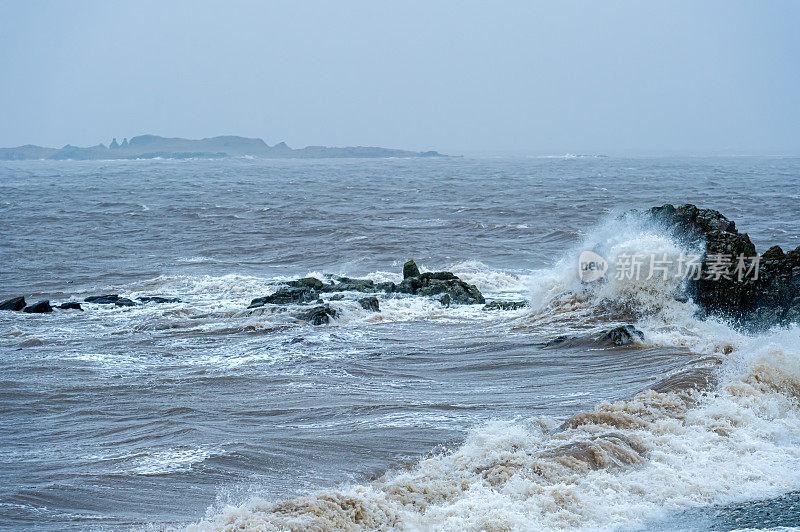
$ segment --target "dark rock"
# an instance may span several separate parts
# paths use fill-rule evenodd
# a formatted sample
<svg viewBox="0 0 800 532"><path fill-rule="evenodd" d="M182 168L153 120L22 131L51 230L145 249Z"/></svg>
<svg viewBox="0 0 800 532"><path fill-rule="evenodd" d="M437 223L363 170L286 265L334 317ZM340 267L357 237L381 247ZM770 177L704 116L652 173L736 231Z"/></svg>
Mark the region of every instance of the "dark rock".
<svg viewBox="0 0 800 532"><path fill-rule="evenodd" d="M398 285L396 285L395 291L401 293L416 294L418 290L422 287L422 283L418 277L410 277L405 279Z"/></svg>
<svg viewBox="0 0 800 532"><path fill-rule="evenodd" d="M49 313L53 311L53 309L50 304L48 300L44 300L32 305L26 306L23 310L23 312L28 313Z"/></svg>
<svg viewBox="0 0 800 532"><path fill-rule="evenodd" d="M432 296L446 294L450 296L450 302L454 304L482 304L486 301L476 286L466 283L450 272L428 272L417 276L407 277L395 288L395 292L424 296ZM404 274L406 269L404 266Z"/></svg>
<svg viewBox="0 0 800 532"><path fill-rule="evenodd" d="M777 324L786 324L796 320L800 310L796 297L800 292L800 248L785 254L779 246L771 247L758 259L755 248L747 234L739 233L734 223L717 211L706 209L699 209L693 205L674 206L666 205L649 209L650 216L672 228L677 235L690 243L701 245L705 250L699 279L691 279L688 284L688 292L693 297L705 314L721 316L751 329L767 328ZM714 262L722 256L726 258L727 265L716 268ZM757 266L757 277L751 269ZM745 269L741 270L740 257Z"/></svg>
<svg viewBox="0 0 800 532"><path fill-rule="evenodd" d="M375 312L379 312L380 311L378 299L373 296L371 297L367 297L359 299L358 302L363 309Z"/></svg>
<svg viewBox="0 0 800 532"><path fill-rule="evenodd" d="M327 305L320 305L298 315L299 319L306 321L314 325L320 325L329 323L339 315L336 310Z"/></svg>
<svg viewBox="0 0 800 532"><path fill-rule="evenodd" d="M79 302L66 302L61 304L57 306L57 308L64 310L70 309L82 311L83 310Z"/></svg>
<svg viewBox="0 0 800 532"><path fill-rule="evenodd" d="M564 344L568 342L569 338L566 336L561 335L545 342L544 346L547 347L551 347L558 346Z"/></svg>
<svg viewBox="0 0 800 532"><path fill-rule="evenodd" d="M266 304L302 304L318 300L319 296L318 292L310 288L291 286L289 287L280 289L274 293L268 296L253 299L248 308L254 308L263 306Z"/></svg>
<svg viewBox="0 0 800 532"><path fill-rule="evenodd" d="M127 298L121 297L115 294L106 294L108 295L92 296L85 298L85 302L101 304L113 304L117 306L125 306L127 307L134 306L137 304L135 302Z"/></svg>
<svg viewBox="0 0 800 532"><path fill-rule="evenodd" d="M441 294L446 294L450 296L452 303L459 304L481 304L485 303L485 299L476 287L456 278L457 279L445 281L434 279L430 279L422 283L422 287L417 291L417 295L430 296Z"/></svg>
<svg viewBox="0 0 800 532"><path fill-rule="evenodd" d="M15 311L19 311L23 310L26 306L26 302L24 297L20 296L3 301L0 305L0 310Z"/></svg>
<svg viewBox="0 0 800 532"><path fill-rule="evenodd" d="M374 288L379 291L382 291L387 293L391 293L396 291L396 286L394 282L385 282L381 283L377 283Z"/></svg>
<svg viewBox="0 0 800 532"><path fill-rule="evenodd" d="M451 298L449 294L444 294L439 298L439 302L444 306L449 308L451 305Z"/></svg>
<svg viewBox="0 0 800 532"><path fill-rule="evenodd" d="M300 279L288 282L287 285L291 287L302 288L306 288L318 290L323 288L324 284L321 280L313 277L306 277Z"/></svg>
<svg viewBox="0 0 800 532"><path fill-rule="evenodd" d="M145 303L155 303L159 304L170 303L176 303L181 302L181 298L168 298L157 296L145 296L137 298L140 302Z"/></svg>
<svg viewBox="0 0 800 532"><path fill-rule="evenodd" d="M450 272L443 271L441 272L427 272L419 275L420 280L424 283L430 280L440 280L444 281L451 280L458 280L457 276Z"/></svg>
<svg viewBox="0 0 800 532"><path fill-rule="evenodd" d="M631 325L624 325L604 332L599 336L598 340L603 343L609 343L615 346L626 346L638 343L644 340L644 334L640 331Z"/></svg>
<svg viewBox="0 0 800 532"><path fill-rule="evenodd" d="M516 310L528 306L528 301L493 301L486 304L483 309L484 311L501 310Z"/></svg>
<svg viewBox="0 0 800 532"><path fill-rule="evenodd" d="M403 274L404 280L411 277L420 277L420 270L416 264L413 260L409 260L404 264L403 269Z"/></svg>
<svg viewBox="0 0 800 532"><path fill-rule="evenodd" d="M328 298L330 302L331 301L334 301L343 300L345 296L342 294L334 294Z"/></svg>
<svg viewBox="0 0 800 532"><path fill-rule="evenodd" d="M374 281L367 279L355 279L344 277L336 278L337 282L331 285L325 285L320 291L327 292L357 291L360 292L376 292L376 287Z"/></svg>

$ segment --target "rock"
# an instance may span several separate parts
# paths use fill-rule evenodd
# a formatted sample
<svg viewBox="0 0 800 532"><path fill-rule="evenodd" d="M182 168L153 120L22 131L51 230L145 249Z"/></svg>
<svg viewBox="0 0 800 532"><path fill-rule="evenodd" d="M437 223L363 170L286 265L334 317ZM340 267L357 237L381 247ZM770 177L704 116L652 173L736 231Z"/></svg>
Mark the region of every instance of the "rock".
<svg viewBox="0 0 800 532"><path fill-rule="evenodd" d="M439 298L439 302L444 306L449 308L451 305L451 298L449 294L445 294Z"/></svg>
<svg viewBox="0 0 800 532"><path fill-rule="evenodd" d="M416 264L413 260L409 260L404 264L403 269L403 274L404 280L411 277L420 277L420 270Z"/></svg>
<svg viewBox="0 0 800 532"><path fill-rule="evenodd" d="M343 294L334 294L328 298L330 302L331 301L337 301L345 299Z"/></svg>
<svg viewBox="0 0 800 532"><path fill-rule="evenodd" d="M339 315L336 310L327 305L320 305L298 315L297 317L314 325L320 325L329 323Z"/></svg>
<svg viewBox="0 0 800 532"><path fill-rule="evenodd" d="M44 300L32 305L26 306L23 310L23 312L28 313L49 313L53 311L53 309L50 304L48 300Z"/></svg>
<svg viewBox="0 0 800 532"><path fill-rule="evenodd" d="M485 299L476 287L461 280L450 272L427 272L418 276L407 277L394 289L398 292L424 296L432 296L446 294L450 296L450 303L459 304L480 304L485 303ZM404 267L404 275L410 268Z"/></svg>
<svg viewBox="0 0 800 532"><path fill-rule="evenodd" d="M287 285L291 287L302 288L308 288L318 290L323 288L324 284L321 280L313 277L306 277L300 279L288 282Z"/></svg>
<svg viewBox="0 0 800 532"><path fill-rule="evenodd" d="M374 281L367 279L355 279L344 277L338 277L336 282L333 284L324 286L320 291L327 292L358 291L359 292L372 292L376 291L376 287Z"/></svg>
<svg viewBox="0 0 800 532"><path fill-rule="evenodd" d="M174 298L168 298L157 296L145 296L137 298L139 302L146 303L155 303L159 304L170 303L176 303L181 302L181 299L176 297Z"/></svg>
<svg viewBox="0 0 800 532"><path fill-rule="evenodd" d="M785 254L778 245L771 248L756 260L756 250L746 233L739 233L734 223L717 211L706 209L699 209L693 205L674 206L665 205L651 208L649 213L655 219L672 228L676 235L691 243L700 244L705 250L701 268L701 279L689 281L689 292L704 313L730 319L749 329L759 329L792 322L800 311L796 297L800 292L800 248ZM758 259L758 275L744 273L741 277L736 270L740 256L744 258L746 267L753 266ZM722 275L715 275L714 260L721 256L728 257L732 261L720 269Z"/></svg>
<svg viewBox="0 0 800 532"><path fill-rule="evenodd" d="M486 304L483 309L484 311L501 310L516 310L528 306L528 301L493 301Z"/></svg>
<svg viewBox="0 0 800 532"><path fill-rule="evenodd" d="M544 347L552 347L561 345L566 343L570 340L567 336L561 335L549 340L544 343Z"/></svg>
<svg viewBox="0 0 800 532"><path fill-rule="evenodd" d="M135 302L127 298L121 297L115 294L106 294L108 295L92 296L88 297L84 299L85 302L101 304L113 304L117 306L124 306L128 307L137 305Z"/></svg>
<svg viewBox="0 0 800 532"><path fill-rule="evenodd" d="M459 304L481 304L485 303L485 299L476 287L458 279L445 281L433 279L423 283L421 288L417 291L417 295L430 296L441 294L446 294L450 296L452 303Z"/></svg>
<svg viewBox="0 0 800 532"><path fill-rule="evenodd" d="M603 332L598 338L599 341L605 343L609 343L615 346L626 346L638 343L644 340L644 334L633 326L631 325L625 325Z"/></svg>
<svg viewBox="0 0 800 532"><path fill-rule="evenodd" d="M358 302L363 309L368 310L374 312L378 312L380 311L378 299L373 296L371 297L367 297L359 299Z"/></svg>
<svg viewBox="0 0 800 532"><path fill-rule="evenodd" d="M319 296L318 292L310 288L304 287L291 286L289 287L280 289L274 293L268 296L253 299L248 308L254 308L263 306L266 304L302 304L318 300Z"/></svg>
<svg viewBox="0 0 800 532"><path fill-rule="evenodd" d="M3 301L0 305L0 310L13 311L19 311L23 310L26 306L26 302L24 297L20 296Z"/></svg>
<svg viewBox="0 0 800 532"><path fill-rule="evenodd" d="M443 271L441 272L428 272L418 275L419 278L423 284L431 280L439 280L443 281L452 280L459 280L459 278L450 272Z"/></svg>
<svg viewBox="0 0 800 532"><path fill-rule="evenodd" d="M374 288L379 291L382 291L387 293L391 293L396 291L396 286L394 282L385 282L381 283L377 283Z"/></svg>
<svg viewBox="0 0 800 532"><path fill-rule="evenodd" d="M66 302L61 304L56 307L63 310L65 310L70 309L82 311L83 310L79 302Z"/></svg>

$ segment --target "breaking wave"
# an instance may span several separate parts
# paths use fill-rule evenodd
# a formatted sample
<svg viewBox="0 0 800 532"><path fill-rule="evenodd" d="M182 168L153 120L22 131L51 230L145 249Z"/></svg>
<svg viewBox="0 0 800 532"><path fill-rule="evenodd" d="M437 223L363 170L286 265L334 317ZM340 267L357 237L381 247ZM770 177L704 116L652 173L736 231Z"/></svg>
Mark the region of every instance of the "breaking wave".
<svg viewBox="0 0 800 532"><path fill-rule="evenodd" d="M513 319L515 328L529 331L533 337L568 332L578 334L620 323L632 323L644 332L644 345L690 350L685 367L626 400L599 403L593 411L578 413L565 420L544 416L492 422L472 430L461 446L427 457L405 470L391 470L372 482L339 487L280 502L252 499L241 505L218 508L215 514L189 527L192 531L375 529L475 530L636 528L686 508L779 494L800 488L800 329L794 326L751 337L717 321L697 319L695 303L686 298L680 278L662 278L618 279L612 274L620 256L632 253L674 256L697 251L653 223L629 214L603 223L552 268L535 272L530 277L490 274L481 263L464 263L453 268L464 279L500 290L513 289L522 281L530 287L531 310ZM578 280L577 255L587 248L609 259L609 280L589 286Z"/></svg>

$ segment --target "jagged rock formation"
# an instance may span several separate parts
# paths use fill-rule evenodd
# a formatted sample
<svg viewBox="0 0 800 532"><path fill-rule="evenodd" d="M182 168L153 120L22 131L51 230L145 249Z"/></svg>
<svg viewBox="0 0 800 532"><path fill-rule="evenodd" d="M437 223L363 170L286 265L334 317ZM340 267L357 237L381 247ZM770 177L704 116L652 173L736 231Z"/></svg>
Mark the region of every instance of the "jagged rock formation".
<svg viewBox="0 0 800 532"><path fill-rule="evenodd" d="M752 328L766 327L800 321L800 247L787 253L776 245L759 256L747 233L740 233L733 222L717 211L709 209L699 209L693 205L674 206L668 204L660 207L654 207L648 212L652 217L673 229L678 236L692 243L704 242L705 248L699 279L689 279L689 292L705 313L732 319L742 325ZM720 260L720 256L730 258L730 262Z"/></svg>

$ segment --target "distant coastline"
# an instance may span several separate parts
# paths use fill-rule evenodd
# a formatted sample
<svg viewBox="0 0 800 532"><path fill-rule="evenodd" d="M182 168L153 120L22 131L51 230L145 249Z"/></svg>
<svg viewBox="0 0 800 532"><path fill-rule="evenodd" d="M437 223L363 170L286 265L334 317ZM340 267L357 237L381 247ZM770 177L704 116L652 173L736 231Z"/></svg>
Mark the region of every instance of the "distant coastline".
<svg viewBox="0 0 800 532"><path fill-rule="evenodd" d="M120 144L115 137L108 146L101 144L89 147L80 147L69 145L59 148L55 148L27 145L10 148L0 148L0 160L82 160L170 158L174 159L244 157L248 156L266 158L330 158L447 157L435 151L418 152L405 150L376 147L341 147L309 146L299 149L292 149L283 142L270 147L262 139L233 136L222 136L200 139L168 138L152 135L133 136L129 142L126 137Z"/></svg>

